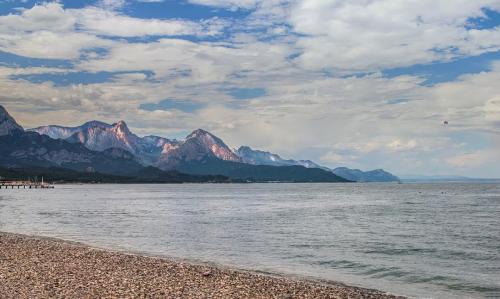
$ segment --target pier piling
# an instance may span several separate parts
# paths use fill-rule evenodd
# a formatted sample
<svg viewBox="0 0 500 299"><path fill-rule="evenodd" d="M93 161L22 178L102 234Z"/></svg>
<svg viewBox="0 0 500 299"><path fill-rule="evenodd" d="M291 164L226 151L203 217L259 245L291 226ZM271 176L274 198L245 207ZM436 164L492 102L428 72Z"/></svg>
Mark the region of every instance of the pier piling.
<svg viewBox="0 0 500 299"><path fill-rule="evenodd" d="M0 181L0 189L4 189L2 188L9 189L16 189L14 188L21 189L50 189L54 189L54 186L50 184L43 182L20 181Z"/></svg>

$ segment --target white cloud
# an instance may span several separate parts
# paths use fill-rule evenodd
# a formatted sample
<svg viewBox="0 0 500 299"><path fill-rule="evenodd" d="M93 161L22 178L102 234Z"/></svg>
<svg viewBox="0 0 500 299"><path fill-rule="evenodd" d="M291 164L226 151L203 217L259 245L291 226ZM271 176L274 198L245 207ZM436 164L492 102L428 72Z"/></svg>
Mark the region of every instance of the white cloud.
<svg viewBox="0 0 500 299"><path fill-rule="evenodd" d="M337 152L330 151L320 157L320 161L324 163L327 163L331 165L352 165L356 159L357 157L353 155L344 155L336 153Z"/></svg>
<svg viewBox="0 0 500 299"><path fill-rule="evenodd" d="M198 22L179 20L142 19L129 17L112 10L108 10L97 7L89 7L81 9L65 9L59 2L51 2L36 5L30 9L24 9L18 14L11 14L4 16L0 16L0 50L30 57L57 59L75 59L79 57L82 50L97 47L109 47L114 43L98 36L111 36L128 37L154 35L218 35L227 24L222 20L215 18ZM114 1L100 4L113 7L121 3Z"/></svg>
<svg viewBox="0 0 500 299"><path fill-rule="evenodd" d="M413 150L418 146L417 142L413 139L407 141L403 141L399 139L397 139L387 144L387 146L388 148L393 151L404 151Z"/></svg>
<svg viewBox="0 0 500 299"><path fill-rule="evenodd" d="M24 9L18 14L11 14L4 16L0 16L0 49L4 51L11 52L20 55L38 58L61 59L74 59L78 58L82 49L87 48L109 45L111 43L100 39L94 35L75 31L75 27L77 23L77 18L63 8L61 4L56 2L52 2L36 5L30 9Z"/></svg>
<svg viewBox="0 0 500 299"><path fill-rule="evenodd" d="M72 10L69 12L77 17L77 22L81 29L99 35L127 37L155 35L212 35L219 34L225 25L223 21L216 18L199 22L171 19L172 20L146 19L135 18L119 14L113 11L108 11L97 8L85 8L87 9Z"/></svg>
<svg viewBox="0 0 500 299"><path fill-rule="evenodd" d="M500 49L499 29L479 30L467 30L465 27L470 17L479 17L484 15L482 8L500 9L500 1L485 0L477 1L459 0L452 3L446 0L414 0L410 1L388 0L375 1L369 0L342 1L338 0L308 0L297 3L293 8L290 15L290 23L296 32L306 35L306 37L298 39L297 45L304 50L298 61L305 67L313 69L331 68L342 70L358 70L362 71L410 65L448 59L462 55L475 55L489 51L495 51Z"/></svg>
<svg viewBox="0 0 500 299"><path fill-rule="evenodd" d="M233 9L240 9L238 8L248 9L255 8L260 2L264 2L261 0L189 0L189 2L196 4L204 5L209 6L221 7Z"/></svg>
<svg viewBox="0 0 500 299"><path fill-rule="evenodd" d="M56 29L58 31L66 31L73 30L75 25L76 19L65 12L61 4L53 2L33 6L31 9L23 9L20 14L11 14L3 16L0 16L0 32L13 34L25 31L52 30Z"/></svg>
<svg viewBox="0 0 500 299"><path fill-rule="evenodd" d="M98 1L97 5L105 9L110 10L114 10L119 9L125 6L128 3L124 0L102 0Z"/></svg>
<svg viewBox="0 0 500 299"><path fill-rule="evenodd" d="M217 82L222 83L237 72L266 72L282 66L287 63L285 58L289 50L286 45L270 45L259 42L230 47L218 44L198 43L177 39L160 39L159 41L147 43L121 43L114 46L108 55L102 58L83 62L77 67L81 69L91 71L102 71L109 70L118 71L135 70L139 71L145 69L154 71L158 79L174 79L183 80L191 84Z"/></svg>
<svg viewBox="0 0 500 299"><path fill-rule="evenodd" d="M110 42L104 41L88 34L71 32L57 33L50 31L39 31L31 33L26 33L22 35L0 35L0 49L20 55L29 57L53 59L77 59L80 55L80 51L85 48L102 47L110 44Z"/></svg>
<svg viewBox="0 0 500 299"><path fill-rule="evenodd" d="M500 152L496 151L486 150L480 150L482 151L477 151L455 155L450 157L445 160L450 165L454 167L461 168L475 168L483 166L489 163L496 163L500 158Z"/></svg>

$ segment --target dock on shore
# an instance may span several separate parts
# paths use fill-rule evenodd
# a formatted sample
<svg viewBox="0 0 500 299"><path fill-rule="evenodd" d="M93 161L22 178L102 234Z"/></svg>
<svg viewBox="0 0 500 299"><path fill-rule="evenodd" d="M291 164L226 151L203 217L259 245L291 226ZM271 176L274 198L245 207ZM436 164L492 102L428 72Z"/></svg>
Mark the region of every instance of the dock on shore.
<svg viewBox="0 0 500 299"><path fill-rule="evenodd" d="M54 186L50 184L44 182L20 181L0 181L0 189L16 189L14 188L21 189L54 189Z"/></svg>

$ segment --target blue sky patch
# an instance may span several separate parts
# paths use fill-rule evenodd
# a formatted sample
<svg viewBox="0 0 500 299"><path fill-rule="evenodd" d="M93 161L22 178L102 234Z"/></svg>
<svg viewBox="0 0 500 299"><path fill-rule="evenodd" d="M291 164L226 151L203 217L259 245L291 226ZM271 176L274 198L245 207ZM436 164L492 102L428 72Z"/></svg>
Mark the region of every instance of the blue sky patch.
<svg viewBox="0 0 500 299"><path fill-rule="evenodd" d="M184 0L167 0L159 2L126 1L126 4L119 10L128 15L134 17L148 19L152 18L161 19L170 19L174 18L178 19L199 20L207 19L215 17L222 18L229 18L240 19L248 16L253 11L242 9L232 10L223 8L219 8L189 3ZM33 0L29 0L25 2L17 1L10 1L0 0L0 14L15 13L17 8L30 8L37 4L41 3L44 1ZM65 8L71 8L75 9L98 5L100 1L94 0L63 0L62 2Z"/></svg>
<svg viewBox="0 0 500 299"><path fill-rule="evenodd" d="M25 2L20 1L16 1L0 0L0 14L6 14L11 13L15 10L13 9L22 8L31 8L36 3L40 1L29 0Z"/></svg>
<svg viewBox="0 0 500 299"><path fill-rule="evenodd" d="M465 131L457 132L449 130L448 137L453 140L454 143L458 144L462 144L463 147L462 150L467 151L474 151L478 149L488 149L491 145L491 140L487 134L483 134L476 132L469 132ZM450 125L460 124L462 120L458 119L448 119Z"/></svg>
<svg viewBox="0 0 500 299"><path fill-rule="evenodd" d="M243 18L249 15L252 12L248 10L238 10L234 11L226 9L193 4L188 3L185 1L174 0L176 1L150 2L149 3L143 2L133 2L125 6L123 10L126 14L134 17L147 19L150 18L164 19L173 18L178 18L192 20L198 20L207 19L215 17L222 18Z"/></svg>
<svg viewBox="0 0 500 299"><path fill-rule="evenodd" d="M468 29L479 29L477 30L489 29L494 28L500 25L500 12L498 12L491 10L487 9L483 9L483 11L486 17L472 18L468 20L468 25L465 27Z"/></svg>
<svg viewBox="0 0 500 299"><path fill-rule="evenodd" d="M244 100L256 98L261 97L266 95L266 90L263 88L232 88L227 90L227 94L231 96L233 99Z"/></svg>
<svg viewBox="0 0 500 299"><path fill-rule="evenodd" d="M41 67L64 68L69 68L73 66L73 63L69 60L49 59L45 59L31 58L10 53L6 52L0 51L0 65L11 67L23 67L21 68L30 67Z"/></svg>
<svg viewBox="0 0 500 299"><path fill-rule="evenodd" d="M92 59L100 58L104 57L109 53L109 49L105 48L91 48L87 49L84 49L82 52L80 59L83 60L91 58Z"/></svg>
<svg viewBox="0 0 500 299"><path fill-rule="evenodd" d="M106 39L116 41L125 41L129 43L148 43L157 42L162 39L168 38L169 39L175 39L184 40L196 43L201 42L215 42L224 40L230 37L230 33L228 31L224 31L219 34L209 35L194 35L190 34L182 35L149 35L129 37L118 36L98 35L99 38ZM229 47L224 45L220 45L222 46Z"/></svg>
<svg viewBox="0 0 500 299"><path fill-rule="evenodd" d="M110 82L114 80L118 75L127 74L140 73L145 74L148 79L152 78L154 74L150 71L135 72L107 72L103 71L94 73L86 72L53 73L34 74L22 75L14 75L9 78L16 80L17 79L27 80L32 83L36 83L51 82L56 86L66 86L80 84L97 84L101 83Z"/></svg>
<svg viewBox="0 0 500 299"><path fill-rule="evenodd" d="M24 8L28 9L33 7L36 4L40 4L44 2L52 2L50 1L28 0L24 1L6 0L0 0L0 14L4 15L11 13L17 13L19 8ZM94 5L99 1L93 0L65 0L60 2L62 2L65 8L82 8L90 5Z"/></svg>
<svg viewBox="0 0 500 299"><path fill-rule="evenodd" d="M407 99L390 99L392 100L388 100L387 103L389 105L394 105L407 103L413 100Z"/></svg>
<svg viewBox="0 0 500 299"><path fill-rule="evenodd" d="M383 71L383 75L389 78L405 75L421 76L427 79L423 83L424 86L431 86L440 83L452 81L465 74L474 74L491 70L491 63L496 60L500 60L500 51L495 52L490 52L477 56L458 59L450 62L427 64L421 64L408 67L404 67L385 70Z"/></svg>
<svg viewBox="0 0 500 299"><path fill-rule="evenodd" d="M140 105L139 108L143 110L150 111L161 110L165 111L172 110L177 110L182 111L188 113L192 113L206 106L205 104L188 101L171 99L167 99L161 101L157 103L145 103Z"/></svg>

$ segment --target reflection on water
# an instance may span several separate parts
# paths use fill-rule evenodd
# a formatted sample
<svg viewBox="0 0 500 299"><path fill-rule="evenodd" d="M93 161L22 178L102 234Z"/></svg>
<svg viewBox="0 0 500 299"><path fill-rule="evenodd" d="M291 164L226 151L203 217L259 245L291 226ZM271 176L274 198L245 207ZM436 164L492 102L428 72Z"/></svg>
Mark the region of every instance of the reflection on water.
<svg viewBox="0 0 500 299"><path fill-rule="evenodd" d="M179 185L77 185L58 186L53 190L0 190L0 230L5 231L57 237L105 247L215 262L244 268L327 279L419 297L500 297L500 185L490 184L243 184L221 185L199 184Z"/></svg>

